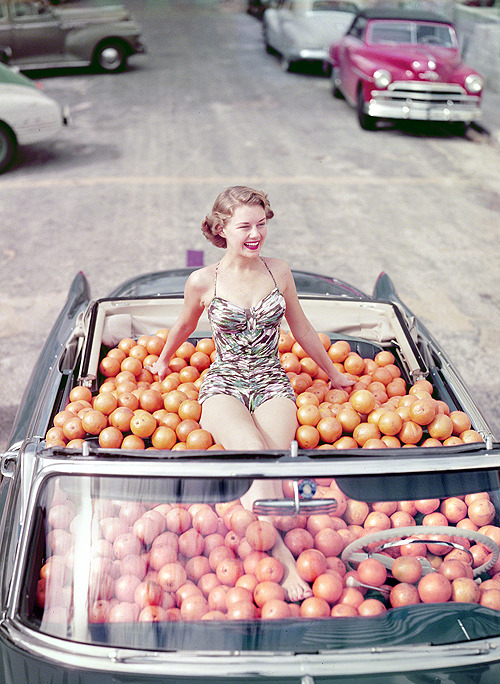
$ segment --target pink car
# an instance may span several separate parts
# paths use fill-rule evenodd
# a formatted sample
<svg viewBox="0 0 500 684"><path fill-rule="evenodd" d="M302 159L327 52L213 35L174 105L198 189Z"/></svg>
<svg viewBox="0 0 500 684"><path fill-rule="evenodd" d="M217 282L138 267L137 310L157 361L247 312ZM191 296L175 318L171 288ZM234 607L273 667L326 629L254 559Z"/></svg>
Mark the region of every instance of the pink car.
<svg viewBox="0 0 500 684"><path fill-rule="evenodd" d="M426 11L382 8L362 11L357 15L345 36L328 51L333 97L343 97L357 109L359 124L364 130L374 130L377 119L406 119L454 122L465 130L468 124L481 118L481 98L484 82L482 76L462 63L454 27L445 17Z"/></svg>

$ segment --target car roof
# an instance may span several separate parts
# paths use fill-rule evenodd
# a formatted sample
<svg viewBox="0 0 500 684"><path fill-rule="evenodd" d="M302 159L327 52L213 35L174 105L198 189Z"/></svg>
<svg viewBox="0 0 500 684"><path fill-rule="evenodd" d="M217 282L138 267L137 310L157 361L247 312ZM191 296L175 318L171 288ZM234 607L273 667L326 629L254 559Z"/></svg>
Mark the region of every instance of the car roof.
<svg viewBox="0 0 500 684"><path fill-rule="evenodd" d="M364 17L369 20L374 19L378 19L395 20L400 19L412 21L425 21L450 24L453 23L442 15L436 12L406 8L394 7L376 7L362 10L356 15Z"/></svg>

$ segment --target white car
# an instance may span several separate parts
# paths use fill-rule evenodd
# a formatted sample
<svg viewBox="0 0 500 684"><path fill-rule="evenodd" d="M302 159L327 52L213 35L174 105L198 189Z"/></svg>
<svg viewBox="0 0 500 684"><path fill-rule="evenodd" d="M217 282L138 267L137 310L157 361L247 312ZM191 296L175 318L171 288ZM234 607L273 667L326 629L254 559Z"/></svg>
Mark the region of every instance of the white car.
<svg viewBox="0 0 500 684"><path fill-rule="evenodd" d="M346 33L358 11L357 5L347 0L284 0L278 6L266 9L263 19L263 35L266 51L280 54L282 68L288 72L292 63L302 61L325 62L328 57L328 50L331 44L339 40Z"/></svg>
<svg viewBox="0 0 500 684"><path fill-rule="evenodd" d="M35 82L0 63L0 173L4 172L12 163L15 157L19 146L40 142L54 137L69 120L68 114L57 102L41 91Z"/></svg>

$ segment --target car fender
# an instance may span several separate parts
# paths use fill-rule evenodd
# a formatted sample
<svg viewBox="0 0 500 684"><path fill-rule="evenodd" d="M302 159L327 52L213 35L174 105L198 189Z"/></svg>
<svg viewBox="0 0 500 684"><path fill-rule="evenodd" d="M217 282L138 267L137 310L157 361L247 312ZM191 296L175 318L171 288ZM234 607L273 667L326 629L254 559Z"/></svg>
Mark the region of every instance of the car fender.
<svg viewBox="0 0 500 684"><path fill-rule="evenodd" d="M19 406L8 442L8 446L24 441L26 434L41 434L46 427L46 417L54 398L51 393L43 390L59 386L54 381L54 377L60 378L64 376L60 368L61 358L65 351L68 339L75 327L76 321L80 313L86 309L90 300L90 288L87 280L83 273L79 272L73 280L69 289L66 301L48 337L36 363Z"/></svg>
<svg viewBox="0 0 500 684"><path fill-rule="evenodd" d="M62 125L61 109L57 102L36 89L28 89L13 85L3 88L0 94L0 120L12 130L19 145L24 145L40 141L57 134Z"/></svg>
<svg viewBox="0 0 500 684"><path fill-rule="evenodd" d="M91 62L94 51L98 44L105 40L117 40L126 45L130 55L134 51L132 45L139 35L139 29L133 25L125 27L121 24L105 24L101 25L97 25L71 31L66 38L66 52Z"/></svg>

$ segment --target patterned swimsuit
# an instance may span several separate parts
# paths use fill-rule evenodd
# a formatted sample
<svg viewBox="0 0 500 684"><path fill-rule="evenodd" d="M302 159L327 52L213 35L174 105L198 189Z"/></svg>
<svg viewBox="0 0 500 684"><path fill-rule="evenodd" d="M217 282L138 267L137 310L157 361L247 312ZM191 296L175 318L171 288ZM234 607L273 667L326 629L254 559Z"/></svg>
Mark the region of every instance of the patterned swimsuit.
<svg viewBox="0 0 500 684"><path fill-rule="evenodd" d="M200 403L212 396L222 394L236 397L252 412L265 401L278 396L288 398L295 402L295 395L289 380L279 361L278 348L281 321L286 309L285 301L268 266L264 262L276 286L252 308L245 308L217 296L216 291L217 268L215 273L214 288L214 296L207 310L212 329L217 355L201 385L198 399Z"/></svg>

